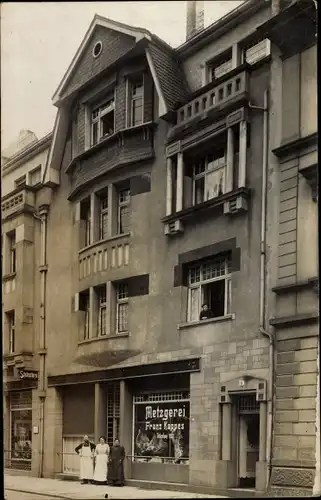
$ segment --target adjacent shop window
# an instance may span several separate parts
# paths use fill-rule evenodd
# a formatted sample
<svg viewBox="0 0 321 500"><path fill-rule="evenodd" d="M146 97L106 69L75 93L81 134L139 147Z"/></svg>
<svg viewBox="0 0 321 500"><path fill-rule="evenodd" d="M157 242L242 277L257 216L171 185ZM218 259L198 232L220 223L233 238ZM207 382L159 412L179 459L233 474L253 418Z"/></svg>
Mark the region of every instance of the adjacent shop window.
<svg viewBox="0 0 321 500"><path fill-rule="evenodd" d="M193 206L203 202L217 197L225 193L226 167L226 143L223 142L222 144L217 146L213 152L196 160L192 167L193 191Z"/></svg>
<svg viewBox="0 0 321 500"><path fill-rule="evenodd" d="M9 260L8 272L9 274L17 272L16 271L16 231L14 230L8 233L7 232L7 237L9 252L9 256L8 254Z"/></svg>
<svg viewBox="0 0 321 500"><path fill-rule="evenodd" d="M259 39L255 39L243 44L242 51L242 62L246 62L250 64L254 64L258 61L266 57L271 54L271 45L270 40L264 38Z"/></svg>
<svg viewBox="0 0 321 500"><path fill-rule="evenodd" d="M189 290L188 301L188 321L193 322L206 319L225 316L230 313L231 301L231 286L230 259L226 256L221 256L214 259L194 264L188 268L188 286ZM207 311L205 314L201 311Z"/></svg>
<svg viewBox="0 0 321 500"><path fill-rule="evenodd" d="M6 313L6 314L8 329L9 350L9 354L11 354L15 353L15 311L10 311Z"/></svg>
<svg viewBox="0 0 321 500"><path fill-rule="evenodd" d="M116 333L124 333L128 332L128 284L123 282L116 285L116 300L117 304L116 317Z"/></svg>
<svg viewBox="0 0 321 500"><path fill-rule="evenodd" d="M80 202L80 218L84 223L84 229L83 227L84 232L83 245L81 243L81 247L83 246L87 246L91 244L91 216L90 197L89 197Z"/></svg>
<svg viewBox="0 0 321 500"><path fill-rule="evenodd" d="M106 285L102 285L104 286L97 287L96 291L97 295L98 303L98 336L105 336L107 332L106 329L106 318L107 306L106 289Z"/></svg>
<svg viewBox="0 0 321 500"><path fill-rule="evenodd" d="M35 186L41 183L41 165L39 165L36 169L32 170L29 174L29 185L34 186Z"/></svg>
<svg viewBox="0 0 321 500"><path fill-rule="evenodd" d="M117 222L118 234L128 233L130 229L130 189L122 189L118 191L118 220Z"/></svg>
<svg viewBox="0 0 321 500"><path fill-rule="evenodd" d="M99 208L100 210L99 219L99 236L100 240L106 239L108 236L108 189L106 189L100 193L98 194L100 206Z"/></svg>
<svg viewBox="0 0 321 500"><path fill-rule="evenodd" d="M32 391L19 391L10 393L10 417L11 441L9 462L11 468L22 470L31 470L32 446Z"/></svg>
<svg viewBox="0 0 321 500"><path fill-rule="evenodd" d="M134 395L134 427L133 460L143 462L159 462L160 458L163 463L187 464L189 459L189 434L190 408L189 391L169 391L171 392L143 393Z"/></svg>
<svg viewBox="0 0 321 500"><path fill-rule="evenodd" d="M143 76L139 77L139 78L129 81L130 103L129 115L130 117L130 126L135 126L139 125L143 123L144 101L144 81Z"/></svg>
<svg viewBox="0 0 321 500"><path fill-rule="evenodd" d="M232 50L230 49L229 51L219 56L219 58L212 62L207 65L208 71L208 83L217 79L232 70Z"/></svg>
<svg viewBox="0 0 321 500"><path fill-rule="evenodd" d="M94 145L104 138L114 134L115 128L115 101L114 92L112 92L106 99L103 104L93 108L91 114L91 144Z"/></svg>

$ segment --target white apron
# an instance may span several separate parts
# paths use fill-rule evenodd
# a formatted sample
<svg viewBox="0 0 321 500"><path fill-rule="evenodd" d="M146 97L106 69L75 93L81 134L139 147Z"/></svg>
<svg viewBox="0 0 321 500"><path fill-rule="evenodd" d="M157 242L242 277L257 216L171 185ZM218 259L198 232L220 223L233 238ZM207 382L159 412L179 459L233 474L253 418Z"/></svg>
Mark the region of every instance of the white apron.
<svg viewBox="0 0 321 500"><path fill-rule="evenodd" d="M95 451L96 459L94 475L94 480L98 482L106 482L107 480L107 467L109 452L109 448L108 444L98 444Z"/></svg>
<svg viewBox="0 0 321 500"><path fill-rule="evenodd" d="M82 446L80 453L80 479L83 480L92 480L93 478L93 457L90 445L88 446Z"/></svg>

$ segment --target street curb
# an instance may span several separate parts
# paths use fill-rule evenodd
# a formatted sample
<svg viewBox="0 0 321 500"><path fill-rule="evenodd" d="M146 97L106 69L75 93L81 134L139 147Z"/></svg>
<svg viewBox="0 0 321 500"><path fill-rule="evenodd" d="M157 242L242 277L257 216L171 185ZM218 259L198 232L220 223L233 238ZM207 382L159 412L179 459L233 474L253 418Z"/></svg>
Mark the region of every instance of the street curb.
<svg viewBox="0 0 321 500"><path fill-rule="evenodd" d="M33 490L15 488L13 487L6 487L5 490L8 491L14 491L16 492L28 494L42 496L50 498L56 498L62 500L91 500L90 498L88 499L89 498L84 499L80 498L75 499L75 497L66 496L66 495L62 496L58 494L55 493L37 492ZM96 499L95 499L93 500L98 500Z"/></svg>

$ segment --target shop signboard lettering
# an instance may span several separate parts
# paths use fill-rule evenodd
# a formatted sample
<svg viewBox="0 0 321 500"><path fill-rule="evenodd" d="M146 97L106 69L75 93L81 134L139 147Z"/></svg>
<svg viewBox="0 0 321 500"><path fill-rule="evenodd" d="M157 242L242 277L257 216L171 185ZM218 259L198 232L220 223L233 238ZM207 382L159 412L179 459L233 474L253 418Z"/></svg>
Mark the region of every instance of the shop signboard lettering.
<svg viewBox="0 0 321 500"><path fill-rule="evenodd" d="M173 458L175 462L180 462L188 459L189 453L189 401L167 402L147 402L135 404L135 421L134 425L135 433L135 446L134 455L140 457L160 457Z"/></svg>
<svg viewBox="0 0 321 500"><path fill-rule="evenodd" d="M25 370L19 370L19 375L20 379L25 380L38 380L38 373L37 371Z"/></svg>

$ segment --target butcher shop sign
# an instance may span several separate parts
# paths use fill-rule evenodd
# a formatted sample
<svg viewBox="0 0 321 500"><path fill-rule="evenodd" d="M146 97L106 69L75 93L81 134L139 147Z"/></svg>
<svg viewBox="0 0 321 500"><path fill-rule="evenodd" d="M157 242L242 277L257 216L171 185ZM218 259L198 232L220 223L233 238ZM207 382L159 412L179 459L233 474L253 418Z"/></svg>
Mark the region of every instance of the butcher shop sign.
<svg viewBox="0 0 321 500"><path fill-rule="evenodd" d="M167 402L147 402L135 404L135 421L134 425L135 431L135 448L134 455L144 457L161 457L172 458L178 462L188 459L189 449L189 401L169 401Z"/></svg>

